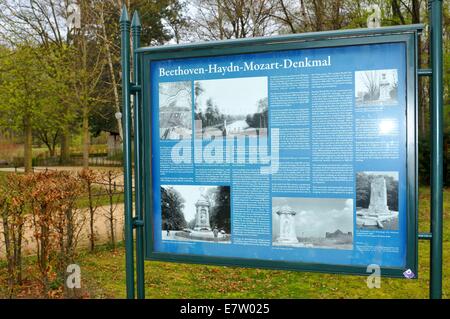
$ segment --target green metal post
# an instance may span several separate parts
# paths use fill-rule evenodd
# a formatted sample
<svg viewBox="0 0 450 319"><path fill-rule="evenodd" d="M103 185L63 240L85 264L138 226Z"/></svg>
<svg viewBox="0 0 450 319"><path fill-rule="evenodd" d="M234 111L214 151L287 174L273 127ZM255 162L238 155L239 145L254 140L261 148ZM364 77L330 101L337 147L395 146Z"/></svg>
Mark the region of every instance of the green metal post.
<svg viewBox="0 0 450 319"><path fill-rule="evenodd" d="M142 123L141 116L142 112L140 103L141 91L139 90L135 90L134 99L134 134L135 188L135 200L136 220L143 221L142 202L142 147L141 143L142 135ZM144 231L143 224L140 223L136 225L136 269L137 291L137 299L145 299L144 258ZM142 28L138 12L135 10L132 20L131 26L133 41L133 68L134 82L135 86L139 87L141 82L139 54L135 51L140 47L140 40Z"/></svg>
<svg viewBox="0 0 450 319"><path fill-rule="evenodd" d="M443 93L442 74L443 70L442 63L442 0L431 0L431 32L430 36L431 44L431 66L432 70L431 105L431 130L432 152L431 183L431 231L432 235L431 242L430 294L430 298L434 299L438 299L442 298L442 251L443 229L443 129Z"/></svg>
<svg viewBox="0 0 450 319"><path fill-rule="evenodd" d="M124 189L125 211L125 231L126 253L126 277L127 299L135 299L134 278L133 229L132 198L133 200L132 187L132 176L131 121L130 97L130 22L126 6L124 6L122 12L120 20L121 38L121 52L122 74L122 90L123 108L122 112L123 130L124 171Z"/></svg>

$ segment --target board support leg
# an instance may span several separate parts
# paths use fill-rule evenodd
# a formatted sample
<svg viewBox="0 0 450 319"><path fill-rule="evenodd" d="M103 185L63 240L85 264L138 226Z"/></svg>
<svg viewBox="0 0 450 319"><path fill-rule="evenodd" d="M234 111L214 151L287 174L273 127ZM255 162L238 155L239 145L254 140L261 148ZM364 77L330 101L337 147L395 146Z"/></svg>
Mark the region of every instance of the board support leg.
<svg viewBox="0 0 450 319"><path fill-rule="evenodd" d="M134 142L135 184L135 203L136 219L143 222L142 203L143 203L142 188L142 144L142 108L140 99L141 97L141 90L139 89L134 91ZM145 299L144 256L144 232L143 223L135 224L136 230L136 269L137 291L137 299ZM133 42L133 74L135 87L140 88L141 80L139 56L136 51L140 46L140 41L142 29L138 12L135 10L132 20L131 26Z"/></svg>
<svg viewBox="0 0 450 319"><path fill-rule="evenodd" d="M134 268L134 257L133 223L132 198L133 200L132 187L132 183L131 128L131 117L130 94L131 83L130 82L130 22L126 6L123 6L120 22L121 36L121 53L122 75L122 103L123 139L124 167L124 193L125 215L125 227L126 281L127 299L135 299Z"/></svg>
<svg viewBox="0 0 450 319"><path fill-rule="evenodd" d="M442 298L442 250L443 228L443 96L442 73L443 69L442 64L442 0L430 0L430 13L431 32L430 36L431 46L431 54L430 58L432 72L431 89L431 142L432 147L431 166L431 230L432 236L431 240L430 283L430 299L438 299Z"/></svg>

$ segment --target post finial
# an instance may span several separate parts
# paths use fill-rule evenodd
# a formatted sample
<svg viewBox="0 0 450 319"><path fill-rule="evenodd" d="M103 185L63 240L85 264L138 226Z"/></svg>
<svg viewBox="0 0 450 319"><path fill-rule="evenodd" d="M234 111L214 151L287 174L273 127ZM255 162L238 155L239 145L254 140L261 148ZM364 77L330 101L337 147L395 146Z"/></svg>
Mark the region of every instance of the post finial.
<svg viewBox="0 0 450 319"><path fill-rule="evenodd" d="M132 22L131 24L132 28L139 28L141 27L141 23L138 11L136 10L135 10L132 18Z"/></svg>
<svg viewBox="0 0 450 319"><path fill-rule="evenodd" d="M123 5L120 19L120 23L129 22L129 17L128 12L126 6L127 5Z"/></svg>

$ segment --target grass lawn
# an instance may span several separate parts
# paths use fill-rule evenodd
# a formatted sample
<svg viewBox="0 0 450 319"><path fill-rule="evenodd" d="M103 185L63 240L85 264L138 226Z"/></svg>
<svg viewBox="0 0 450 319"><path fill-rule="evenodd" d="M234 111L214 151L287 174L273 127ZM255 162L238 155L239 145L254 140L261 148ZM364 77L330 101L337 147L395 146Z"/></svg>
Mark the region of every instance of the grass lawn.
<svg viewBox="0 0 450 319"><path fill-rule="evenodd" d="M393 279L382 278L381 289L369 289L366 285L366 277L360 276L337 275L238 268L153 262L146 262L145 267L146 272L145 276L146 298L182 298L186 299L197 298L424 298L428 298L429 268L429 242L421 241L419 247L419 280ZM76 262L81 266L84 295L91 298L125 298L125 275L124 250L121 246L113 253L105 247L100 247L95 253L81 252ZM444 281L443 286L444 298L450 298L450 188L444 192L444 210L445 214L444 233ZM429 231L429 188L420 188L420 207L419 218L421 231Z"/></svg>
<svg viewBox="0 0 450 319"><path fill-rule="evenodd" d="M105 190L99 187L95 187L94 190L93 203L95 207L105 206L110 204L110 199ZM89 199L87 193L86 193L77 200L77 202L76 206L79 208L88 208L89 206ZM124 194L122 193L117 192L116 194L113 194L113 201L114 205L125 202L124 201Z"/></svg>
<svg viewBox="0 0 450 319"><path fill-rule="evenodd" d="M0 182L3 182L6 178L8 173L0 171Z"/></svg>
<svg viewBox="0 0 450 319"><path fill-rule="evenodd" d="M421 242L419 246L419 280L393 279L382 278L381 289L368 289L366 283L366 277L358 276L317 274L288 271L279 271L181 264L154 262L146 262L146 298L153 298L334 298L428 298L429 268L429 242ZM89 292L91 298L125 298L125 280L124 249L120 248L114 253L104 250L93 255L83 254L79 260L85 287ZM444 298L450 298L450 189L444 192L445 199L444 250ZM430 193L428 188L420 188L420 231L429 231L429 210L430 206L429 197Z"/></svg>

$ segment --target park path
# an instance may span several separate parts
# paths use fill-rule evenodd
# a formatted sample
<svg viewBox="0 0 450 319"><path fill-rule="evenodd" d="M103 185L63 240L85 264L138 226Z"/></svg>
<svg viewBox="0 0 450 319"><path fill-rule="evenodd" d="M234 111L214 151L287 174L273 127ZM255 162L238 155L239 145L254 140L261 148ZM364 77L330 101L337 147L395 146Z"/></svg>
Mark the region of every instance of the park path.
<svg viewBox="0 0 450 319"><path fill-rule="evenodd" d="M96 214L94 226L96 240L96 244L105 244L109 242L110 238L110 226L106 215L109 210L109 205L105 206L101 206L96 210ZM31 226L31 220L26 225L25 229L23 249L23 256L29 256L34 255L36 251L36 244L33 235L33 230ZM120 202L115 209L114 214L116 220L115 225L115 233L116 241L124 241L124 204ZM89 247L89 213L88 209L82 209L83 217L86 217L79 239L77 249ZM6 254L4 244L3 231L3 227L0 221L0 259L4 259Z"/></svg>

